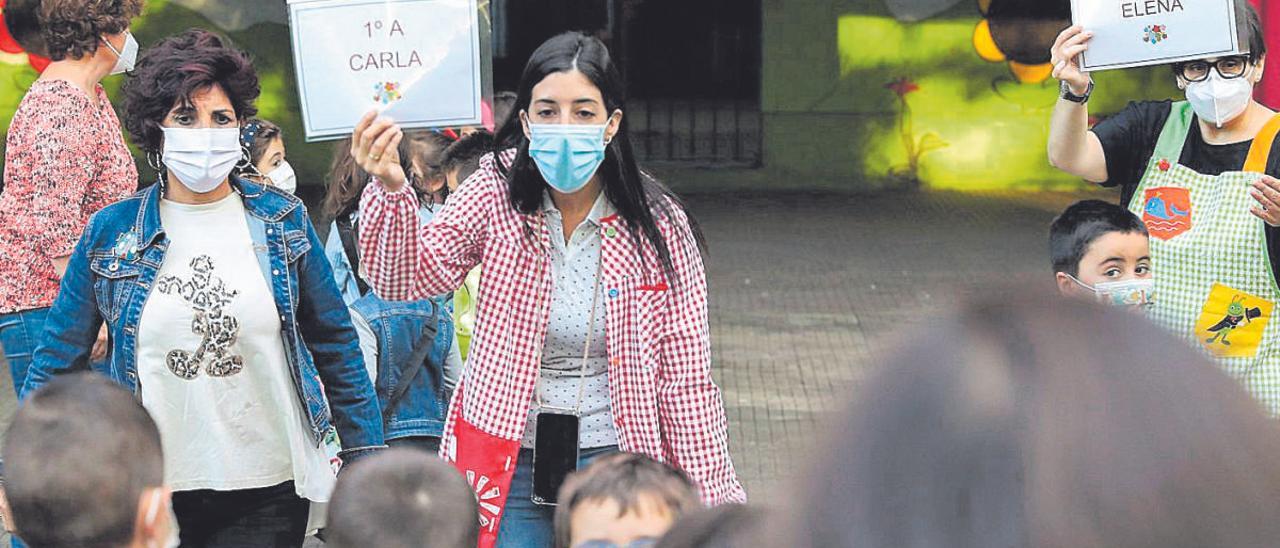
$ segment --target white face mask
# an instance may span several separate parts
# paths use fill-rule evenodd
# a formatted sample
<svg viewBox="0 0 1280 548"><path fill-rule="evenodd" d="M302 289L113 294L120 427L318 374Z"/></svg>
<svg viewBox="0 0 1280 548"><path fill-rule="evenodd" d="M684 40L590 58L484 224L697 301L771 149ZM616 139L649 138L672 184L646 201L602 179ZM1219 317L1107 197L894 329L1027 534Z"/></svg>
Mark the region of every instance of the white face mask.
<svg viewBox="0 0 1280 548"><path fill-rule="evenodd" d="M286 161L282 161L278 167L265 175L265 178L273 185L291 194L294 194L297 186L296 175L290 164Z"/></svg>
<svg viewBox="0 0 1280 548"><path fill-rule="evenodd" d="M169 524L168 528L169 532L164 541L160 544L160 548L178 548L180 545L180 534L178 522L170 501L167 507ZM158 516L162 494L161 489L154 489L153 494L152 502L145 520L146 527L153 527Z"/></svg>
<svg viewBox="0 0 1280 548"><path fill-rule="evenodd" d="M183 185L198 194L211 192L224 182L243 156L239 143L239 127L194 129L182 128L163 128L164 139L162 161Z"/></svg>
<svg viewBox="0 0 1280 548"><path fill-rule="evenodd" d="M1253 84L1250 78L1252 70L1239 77L1230 79L1223 78L1215 69L1211 68L1208 78L1203 81L1189 83L1186 88L1186 96L1196 114L1204 121L1215 124L1219 128L1241 115L1248 107L1253 95Z"/></svg>
<svg viewBox="0 0 1280 548"><path fill-rule="evenodd" d="M1146 308L1154 304L1154 297L1155 282L1154 278L1142 278L1116 281L1100 282L1091 287L1074 277L1070 278L1081 286L1093 292L1100 303L1113 306Z"/></svg>
<svg viewBox="0 0 1280 548"><path fill-rule="evenodd" d="M126 38L123 50L118 50L104 37L102 40L106 45L117 57L117 61L110 74L114 75L132 71L134 70L139 50L139 44L131 33L126 31Z"/></svg>

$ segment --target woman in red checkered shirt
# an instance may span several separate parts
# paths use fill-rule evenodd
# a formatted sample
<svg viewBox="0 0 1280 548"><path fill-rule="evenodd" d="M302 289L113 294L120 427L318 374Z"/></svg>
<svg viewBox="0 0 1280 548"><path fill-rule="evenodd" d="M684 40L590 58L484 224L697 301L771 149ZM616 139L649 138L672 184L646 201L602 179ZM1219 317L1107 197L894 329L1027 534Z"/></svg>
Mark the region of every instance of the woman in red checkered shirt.
<svg viewBox="0 0 1280 548"><path fill-rule="evenodd" d="M497 137L499 145L428 226L418 229L416 197L407 188L395 154L403 132L390 120L367 115L354 131L352 154L382 184L368 185L363 195L360 243L368 282L383 297L400 301L454 291L473 267L483 264L476 323L467 369L451 405L441 454L464 472L480 498L483 546L551 546L551 508L534 503L532 465L540 417L550 414L578 415L579 464L616 450L647 454L683 470L699 487L708 505L746 500L729 456L727 425L720 391L711 378L706 279L700 252L701 234L672 192L638 168L626 133L621 80L602 42L579 33L566 33L548 40L529 59L518 91L517 108Z"/></svg>

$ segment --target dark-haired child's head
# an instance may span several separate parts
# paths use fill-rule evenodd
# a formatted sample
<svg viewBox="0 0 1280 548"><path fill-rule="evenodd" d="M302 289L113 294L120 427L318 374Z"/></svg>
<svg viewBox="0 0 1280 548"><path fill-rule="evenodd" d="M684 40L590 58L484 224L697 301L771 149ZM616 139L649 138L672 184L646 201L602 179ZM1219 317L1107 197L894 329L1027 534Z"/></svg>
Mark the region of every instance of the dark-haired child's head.
<svg viewBox="0 0 1280 548"><path fill-rule="evenodd" d="M557 548L575 548L595 542L607 545L627 546L633 543L659 540L682 515L700 505L696 487L682 472L643 455L628 453L618 453L599 458L584 470L570 476L560 491L554 521Z"/></svg>
<svg viewBox="0 0 1280 548"><path fill-rule="evenodd" d="M1052 222L1049 237L1049 251L1059 290L1065 296L1095 299L1097 285L1124 281L1150 279L1152 274L1147 230L1140 219L1121 206L1098 200L1084 200L1071 205Z"/></svg>
<svg viewBox="0 0 1280 548"><path fill-rule="evenodd" d="M493 147L493 134L483 131L479 131L467 135L452 144L446 149L442 166L449 190L454 191L473 174L478 170L480 158L491 151Z"/></svg>
<svg viewBox="0 0 1280 548"><path fill-rule="evenodd" d="M171 522L169 509L170 493L163 485L163 462L158 428L141 404L126 390L97 374L85 373L58 377L31 395L18 409L6 437L3 453L7 480L6 493L20 537L32 548L154 546L176 534L177 523Z"/></svg>
<svg viewBox="0 0 1280 548"><path fill-rule="evenodd" d="M391 449L355 463L339 477L329 505L325 544L332 548L421 548L472 548L476 546L479 532L477 500L474 492L457 470L429 453L411 449Z"/></svg>

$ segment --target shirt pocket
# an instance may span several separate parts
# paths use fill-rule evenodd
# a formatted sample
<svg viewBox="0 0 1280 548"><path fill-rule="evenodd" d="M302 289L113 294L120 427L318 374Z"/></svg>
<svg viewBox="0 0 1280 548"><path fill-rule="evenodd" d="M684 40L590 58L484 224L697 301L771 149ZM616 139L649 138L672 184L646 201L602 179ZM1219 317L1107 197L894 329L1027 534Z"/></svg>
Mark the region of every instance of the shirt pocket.
<svg viewBox="0 0 1280 548"><path fill-rule="evenodd" d="M98 310L107 322L113 323L117 320L139 282L138 281L143 267L137 262L124 261L114 256L98 256L90 259L90 269L93 275L94 294Z"/></svg>
<svg viewBox="0 0 1280 548"><path fill-rule="evenodd" d="M285 252L286 260L289 264L293 264L299 259L306 255L311 249L311 244L305 231L299 230L285 232Z"/></svg>

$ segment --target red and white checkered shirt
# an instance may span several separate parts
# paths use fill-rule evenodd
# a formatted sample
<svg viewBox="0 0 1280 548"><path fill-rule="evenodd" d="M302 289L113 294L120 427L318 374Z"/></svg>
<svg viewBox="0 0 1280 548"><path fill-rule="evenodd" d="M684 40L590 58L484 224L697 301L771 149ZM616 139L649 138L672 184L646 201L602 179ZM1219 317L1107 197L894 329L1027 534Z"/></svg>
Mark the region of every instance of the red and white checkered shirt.
<svg viewBox="0 0 1280 548"><path fill-rule="evenodd" d="M378 184L369 184L362 195L360 240L366 279L383 299L410 300L454 291L473 267L483 263L474 332L464 379L451 407L444 437L444 456L470 473L455 456L468 452L454 436L459 417L477 431L512 442L503 446L518 450L539 373L552 291L548 233L541 211L527 216L513 209L505 183L491 154L429 225L419 228L416 196L406 189L390 194ZM642 237L643 259L624 221L616 215L600 219L603 239L601 281L605 304L611 404L620 450L645 454L683 470L699 487L705 503L745 502L745 493L737 478L728 449L728 430L721 393L712 380L705 269L685 213L674 206L671 218L657 220L668 246L678 283L668 285L656 252ZM504 466L511 468L515 455Z"/></svg>

